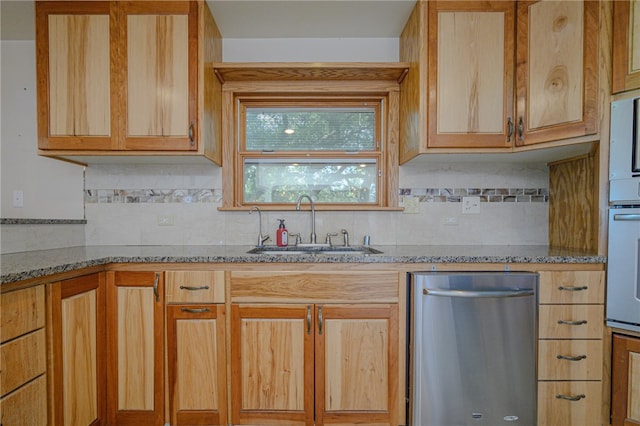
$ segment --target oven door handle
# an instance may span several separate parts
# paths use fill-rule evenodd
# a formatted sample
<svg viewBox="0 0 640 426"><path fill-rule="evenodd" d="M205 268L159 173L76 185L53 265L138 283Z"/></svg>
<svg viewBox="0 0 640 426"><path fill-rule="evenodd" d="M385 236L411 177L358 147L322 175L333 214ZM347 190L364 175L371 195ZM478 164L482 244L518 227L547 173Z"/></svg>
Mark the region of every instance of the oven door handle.
<svg viewBox="0 0 640 426"><path fill-rule="evenodd" d="M640 221L640 214L614 214L613 218L615 222L616 221Z"/></svg>

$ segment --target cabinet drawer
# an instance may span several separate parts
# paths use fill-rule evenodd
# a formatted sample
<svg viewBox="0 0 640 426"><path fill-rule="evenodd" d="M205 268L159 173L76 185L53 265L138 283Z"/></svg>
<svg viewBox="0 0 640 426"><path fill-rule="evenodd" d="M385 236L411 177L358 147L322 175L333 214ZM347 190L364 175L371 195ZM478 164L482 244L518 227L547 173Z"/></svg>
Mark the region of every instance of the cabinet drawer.
<svg viewBox="0 0 640 426"><path fill-rule="evenodd" d="M47 426L47 400L46 377L47 376L43 375L12 393L0 399L0 406L3 408L0 411L0 424L8 426L13 425Z"/></svg>
<svg viewBox="0 0 640 426"><path fill-rule="evenodd" d="M604 305L539 305L539 337L543 339L602 339L603 335L604 319Z"/></svg>
<svg viewBox="0 0 640 426"><path fill-rule="evenodd" d="M540 340L538 352L538 380L601 380L602 376L603 356L603 345L602 340Z"/></svg>
<svg viewBox="0 0 640 426"><path fill-rule="evenodd" d="M4 344L0 346L0 364L2 367L0 370L0 395L5 395L23 384L46 371L46 353L45 332L44 328L26 335Z"/></svg>
<svg viewBox="0 0 640 426"><path fill-rule="evenodd" d="M581 426L602 426L602 386L601 382L561 381L563 382L538 382L538 425L551 426L566 426L570 425ZM562 397L578 399L573 401Z"/></svg>
<svg viewBox="0 0 640 426"><path fill-rule="evenodd" d="M539 302L542 304L599 304L604 303L604 279L605 275L604 271L541 271L539 274L540 278L539 293Z"/></svg>
<svg viewBox="0 0 640 426"><path fill-rule="evenodd" d="M225 299L225 271L165 271L166 291L166 299L167 303L224 303Z"/></svg>
<svg viewBox="0 0 640 426"><path fill-rule="evenodd" d="M45 326L45 308L44 304L45 298L44 285L33 287L3 294L0 298L0 311L3 313L0 316L0 325L2 342L9 340L37 329Z"/></svg>
<svg viewBox="0 0 640 426"><path fill-rule="evenodd" d="M305 303L312 302L321 303L326 302L339 303L360 302L364 303L379 302L398 302L398 272L318 273L288 272L266 272L245 271L231 273L231 297L233 302L278 302Z"/></svg>

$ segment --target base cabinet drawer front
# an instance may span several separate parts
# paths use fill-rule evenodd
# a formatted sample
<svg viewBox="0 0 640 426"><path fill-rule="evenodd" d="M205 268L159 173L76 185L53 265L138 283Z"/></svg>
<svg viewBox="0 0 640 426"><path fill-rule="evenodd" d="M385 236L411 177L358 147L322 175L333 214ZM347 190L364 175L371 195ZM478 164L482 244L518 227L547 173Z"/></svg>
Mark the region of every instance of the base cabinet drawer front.
<svg viewBox="0 0 640 426"><path fill-rule="evenodd" d="M598 381L563 381L559 382L538 382L538 426L602 426L602 383Z"/></svg>
<svg viewBox="0 0 640 426"><path fill-rule="evenodd" d="M46 338L44 328L8 342L0 346L0 396L7 394L32 379L46 372Z"/></svg>
<svg viewBox="0 0 640 426"><path fill-rule="evenodd" d="M42 375L24 386L0 399L0 423L4 426L20 426L24 425L33 426L45 426L48 424L47 419L47 382L46 375Z"/></svg>
<svg viewBox="0 0 640 426"><path fill-rule="evenodd" d="M165 271L166 297L166 303L224 303L225 299L225 271Z"/></svg>
<svg viewBox="0 0 640 426"><path fill-rule="evenodd" d="M604 303L605 291L605 271L539 271L540 278L539 291L539 302L542 304L600 304Z"/></svg>
<svg viewBox="0 0 640 426"><path fill-rule="evenodd" d="M544 339L602 339L603 335L604 321L604 305L539 305L539 338Z"/></svg>
<svg viewBox="0 0 640 426"><path fill-rule="evenodd" d="M603 367L603 345L602 340L575 340L543 340L539 341L538 353L538 380L601 380Z"/></svg>
<svg viewBox="0 0 640 426"><path fill-rule="evenodd" d="M45 294L43 285L33 287L2 294L0 298L0 326L2 343L9 340L37 329L45 326Z"/></svg>

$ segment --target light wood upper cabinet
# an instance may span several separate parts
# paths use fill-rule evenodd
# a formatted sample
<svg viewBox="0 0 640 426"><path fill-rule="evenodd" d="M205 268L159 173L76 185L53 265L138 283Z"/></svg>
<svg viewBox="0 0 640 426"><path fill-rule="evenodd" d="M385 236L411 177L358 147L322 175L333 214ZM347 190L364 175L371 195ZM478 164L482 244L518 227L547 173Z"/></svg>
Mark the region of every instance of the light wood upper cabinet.
<svg viewBox="0 0 640 426"><path fill-rule="evenodd" d="M597 85L598 23L599 5L597 1L517 1L517 8L517 104L516 145L528 145L597 133Z"/></svg>
<svg viewBox="0 0 640 426"><path fill-rule="evenodd" d="M50 425L62 425L75 424L79 425L106 424L106 348L105 329L106 325L105 298L105 273L97 273L49 284L47 290L51 305L51 321L50 334L51 348L50 395L52 399Z"/></svg>
<svg viewBox="0 0 640 426"><path fill-rule="evenodd" d="M163 276L159 272L107 272L107 343L109 350L107 356L108 369L107 404L108 424L127 425L164 425L164 315Z"/></svg>
<svg viewBox="0 0 640 426"><path fill-rule="evenodd" d="M598 1L565 2L561 1L430 1L417 3L400 37L400 60L411 63L411 70L401 86L400 162L404 163L419 154L433 152L465 152L479 148L510 152L521 146L595 134L597 130L597 107Z"/></svg>
<svg viewBox="0 0 640 426"><path fill-rule="evenodd" d="M612 92L617 93L629 90L640 88L640 1L634 0L613 1L613 69Z"/></svg>
<svg viewBox="0 0 640 426"><path fill-rule="evenodd" d="M513 120L514 42L514 4L510 2L457 2L430 2L428 21L428 94L429 98L428 121L429 134L427 147L510 147L508 121Z"/></svg>
<svg viewBox="0 0 640 426"><path fill-rule="evenodd" d="M213 76L212 63L221 61L221 37L210 11L204 1L148 1L78 2L37 1L36 6L36 30L38 90L38 129L40 154L65 157L111 155L151 155L172 152L184 156L203 156L221 165L221 115L220 82Z"/></svg>

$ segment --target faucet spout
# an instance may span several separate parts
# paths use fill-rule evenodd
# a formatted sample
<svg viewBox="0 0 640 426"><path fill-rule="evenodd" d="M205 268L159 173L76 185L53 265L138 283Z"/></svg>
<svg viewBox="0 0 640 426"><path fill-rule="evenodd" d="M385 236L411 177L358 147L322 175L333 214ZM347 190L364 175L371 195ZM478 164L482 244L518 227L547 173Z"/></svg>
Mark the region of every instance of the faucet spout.
<svg viewBox="0 0 640 426"><path fill-rule="evenodd" d="M315 220L315 206L314 202L309 195L303 194L298 198L296 206L296 211L300 211L301 203L304 198L306 198L309 200L311 212L311 223L310 244L316 244Z"/></svg>
<svg viewBox="0 0 640 426"><path fill-rule="evenodd" d="M262 226L261 211L259 207L255 206L254 206L250 208L249 214L251 214L255 211L257 211L259 216L259 230L257 247L263 247L265 241L269 240L269 235L263 235L262 232Z"/></svg>

